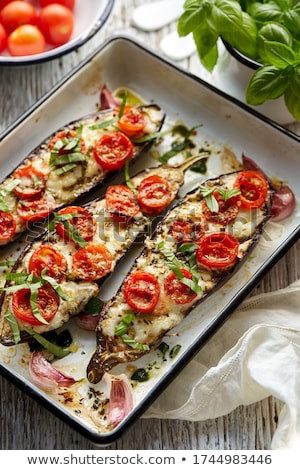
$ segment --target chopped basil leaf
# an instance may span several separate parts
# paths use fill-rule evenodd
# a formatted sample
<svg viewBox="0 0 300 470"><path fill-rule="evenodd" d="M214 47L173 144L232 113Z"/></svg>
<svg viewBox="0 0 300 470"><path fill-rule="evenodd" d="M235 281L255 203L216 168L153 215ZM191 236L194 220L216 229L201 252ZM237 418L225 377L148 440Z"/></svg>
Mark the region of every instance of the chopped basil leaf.
<svg viewBox="0 0 300 470"><path fill-rule="evenodd" d="M4 212L9 212L9 208L5 201L5 199L13 190L16 187L20 184L21 180L19 179L14 179L14 180L7 184L8 185L3 186L1 190L0 191L0 210L2 210Z"/></svg>
<svg viewBox="0 0 300 470"><path fill-rule="evenodd" d="M181 345L178 344L174 346L171 350L169 354L170 358L175 358L178 354L181 348Z"/></svg>
<svg viewBox="0 0 300 470"><path fill-rule="evenodd" d="M162 133L160 132L153 132L155 133L148 134L144 136L137 138L133 138L132 140L137 144L146 142L161 137Z"/></svg>
<svg viewBox="0 0 300 470"><path fill-rule="evenodd" d="M229 190L226 190L222 188L219 188L218 191L218 193L222 196L225 201L229 200L231 198L241 194L241 191L237 189L233 188Z"/></svg>
<svg viewBox="0 0 300 470"><path fill-rule="evenodd" d="M133 380L139 382L144 382L149 380L149 373L143 368L138 368L131 376L131 380Z"/></svg>
<svg viewBox="0 0 300 470"><path fill-rule="evenodd" d="M115 335L120 336L124 335L127 332L130 325L133 321L135 317L135 315L133 314L128 314L119 322L115 329Z"/></svg>
<svg viewBox="0 0 300 470"><path fill-rule="evenodd" d="M111 118L113 119L106 120L99 123L95 124L91 126L89 126L89 129L94 130L101 129L105 129L109 127L114 125L118 120L118 118Z"/></svg>
<svg viewBox="0 0 300 470"><path fill-rule="evenodd" d="M50 168L54 169L56 166L60 167L56 170L56 174L61 174L71 170L75 167L77 162L83 161L87 161L87 156L81 153L81 144L80 139L82 132L82 124L77 130L75 137L70 139L66 137L64 137L56 141L51 151L50 156Z"/></svg>
<svg viewBox="0 0 300 470"><path fill-rule="evenodd" d="M178 133L183 136L183 140L179 141L175 141L171 143L171 149L160 156L159 161L165 165L168 161L168 160L175 156L179 153L185 150L190 149L195 147L194 143L190 138L194 132L198 128L202 126L200 125L195 126L189 129L182 125L174 126L174 128L170 131L173 133Z"/></svg>
<svg viewBox="0 0 300 470"><path fill-rule="evenodd" d="M81 247L85 247L88 244L74 226L74 225L69 222L70 219L77 217L83 217L84 215L76 213L62 214L55 213L52 220L51 221L48 225L48 229L49 231L53 231L55 227L58 223L62 223L64 226L66 230L67 236L70 238Z"/></svg>
<svg viewBox="0 0 300 470"><path fill-rule="evenodd" d="M0 262L0 267L12 267L15 263L15 261L7 261L9 260Z"/></svg>
<svg viewBox="0 0 300 470"><path fill-rule="evenodd" d="M127 159L126 158L124 170L125 172L125 178L126 184L134 193L135 194L139 193L138 192L136 188L131 181L129 173L129 160Z"/></svg>
<svg viewBox="0 0 300 470"><path fill-rule="evenodd" d="M18 344L21 340L19 327L16 319L13 314L9 311L7 311L4 315L10 326L14 339L15 344Z"/></svg>
<svg viewBox="0 0 300 470"><path fill-rule="evenodd" d="M122 119L121 118L123 115L127 99L127 92L125 89L124 93L120 107L118 115L118 119Z"/></svg>
<svg viewBox="0 0 300 470"><path fill-rule="evenodd" d="M127 335L128 334L122 334L121 337L124 343L128 345L130 347L134 349L142 350L145 351L150 350L149 346L145 344L142 344L136 341L132 338Z"/></svg>
<svg viewBox="0 0 300 470"><path fill-rule="evenodd" d="M50 342L45 338L41 335L34 332L31 328L27 327L24 327L24 330L29 334L40 344L46 349L57 357L62 358L66 356L70 353L70 351Z"/></svg>

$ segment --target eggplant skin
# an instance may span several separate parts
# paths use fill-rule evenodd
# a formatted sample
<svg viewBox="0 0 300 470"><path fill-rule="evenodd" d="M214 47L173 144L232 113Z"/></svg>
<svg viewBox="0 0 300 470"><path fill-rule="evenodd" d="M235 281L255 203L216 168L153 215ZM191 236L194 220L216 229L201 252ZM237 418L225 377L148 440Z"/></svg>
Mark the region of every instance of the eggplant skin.
<svg viewBox="0 0 300 470"><path fill-rule="evenodd" d="M163 336L175 326L179 324L194 308L224 284L242 265L254 248L261 236L265 225L270 217L272 191L269 187L265 202L261 208L250 211L241 209L239 217L225 228L239 240L239 250L236 262L227 268L217 269L211 269L198 266L200 277L199 285L202 289L202 293L197 295L195 299L189 303L182 305L171 302L161 288L161 296L154 312L147 314L139 314L131 309L124 299L123 288L125 281L131 273L140 270L145 270L155 275L162 287L165 278L170 271L161 252L156 248L161 241L166 242L169 249L175 241L167 242L174 237L170 237L170 228L174 220L178 218L183 219L193 214L194 221L201 218L201 210L203 197L199 187L190 192L169 210L160 222L152 236L146 240L145 246L142 252L137 258L133 266L115 296L107 302L103 309L100 321L96 329L96 349L87 366L87 379L94 384L99 382L105 373L118 364L136 360L149 351L131 347L123 342L121 337L115 335L115 328L127 314L134 314L134 318L127 332L128 336L137 342L148 346L149 350L159 344ZM237 176L241 172L234 172L207 181L202 185L208 188L219 187L230 189ZM207 228L207 232L223 231L225 227L212 222ZM244 222L249 220L249 224Z"/></svg>
<svg viewBox="0 0 300 470"><path fill-rule="evenodd" d="M74 202L80 202L83 198L88 197L103 183L116 174L116 170L106 170L96 163L93 153L93 148L98 139L105 133L112 132L116 130L113 124L108 125L104 128L90 129L95 125L110 121L114 116L114 109L108 109L93 114L87 115L62 127L50 135L23 160L0 184L0 191L14 181L14 174L16 170L27 165L32 165L45 176L45 185L43 196L51 205L51 210L56 210ZM84 155L87 159L76 164L74 168L58 175L55 168L50 168L50 153L49 144L54 137L70 131L75 135L80 128L85 145ZM142 106L138 106L146 118L146 125L144 131L145 136L149 135L149 139L144 142L139 143L131 139L133 147L132 163L153 144L154 139L150 137L161 129L165 119L165 113L156 103ZM11 191L6 199L9 211L13 215L16 222L16 234L10 239L2 240L0 244L4 245L12 242L31 227L30 222L22 220L17 211L19 200L15 192Z"/></svg>

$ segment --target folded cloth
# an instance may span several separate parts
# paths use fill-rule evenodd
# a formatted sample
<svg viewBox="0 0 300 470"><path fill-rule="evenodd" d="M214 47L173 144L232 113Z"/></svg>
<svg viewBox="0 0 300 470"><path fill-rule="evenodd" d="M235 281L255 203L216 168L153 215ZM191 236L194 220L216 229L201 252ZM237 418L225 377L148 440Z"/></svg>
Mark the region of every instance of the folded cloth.
<svg viewBox="0 0 300 470"><path fill-rule="evenodd" d="M182 419L192 421L199 421L216 418L229 413L241 405L249 405L272 395L284 402L280 412L276 431L272 439L271 449L299 449L300 443L300 279L286 288L248 298L240 306L146 412L143 417L150 418Z"/></svg>

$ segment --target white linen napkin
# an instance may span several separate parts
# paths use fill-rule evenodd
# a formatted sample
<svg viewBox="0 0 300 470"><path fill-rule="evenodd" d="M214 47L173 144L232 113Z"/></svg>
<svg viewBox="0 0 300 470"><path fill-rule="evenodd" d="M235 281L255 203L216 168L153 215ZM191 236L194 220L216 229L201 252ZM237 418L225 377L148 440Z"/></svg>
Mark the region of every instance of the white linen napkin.
<svg viewBox="0 0 300 470"><path fill-rule="evenodd" d="M182 419L192 421L200 421L215 418L229 413L241 405L249 405L272 395L281 400L284 404L279 415L278 426L272 440L272 449L299 449L300 443L300 279L286 288L277 291L248 298L240 306L179 375L146 412L142 417L149 418Z"/></svg>

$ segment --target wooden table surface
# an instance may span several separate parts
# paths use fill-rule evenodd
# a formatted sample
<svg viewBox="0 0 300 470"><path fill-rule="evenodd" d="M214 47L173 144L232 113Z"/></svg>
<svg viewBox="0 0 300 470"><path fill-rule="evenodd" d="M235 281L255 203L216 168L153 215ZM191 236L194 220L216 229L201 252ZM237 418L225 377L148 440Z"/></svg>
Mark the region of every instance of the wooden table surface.
<svg viewBox="0 0 300 470"><path fill-rule="evenodd" d="M108 448L112 450L124 450L193 449L219 449L223 450L238 449L270 449L271 440L276 428L277 417L282 403L271 397L248 407L240 407L226 416L202 422L189 422L176 420L152 419L139 419L119 440ZM146 33L138 32L131 26L130 19L133 8L150 0L116 0L111 16L100 32L79 50L51 62L24 68L2 68L0 72L0 104L1 114L0 131L2 131L34 103L89 53L113 34L133 34L139 41L144 42L157 51L162 35L176 28L176 21L157 32ZM53 449L72 450L76 449L89 450L96 449L95 445L82 436L4 378L0 376L0 449ZM300 277L300 241L298 241L265 277L252 293L266 292L287 286ZM198 60L194 54L191 58L181 61L179 65L197 74ZM300 124L295 123L288 128L300 136Z"/></svg>

